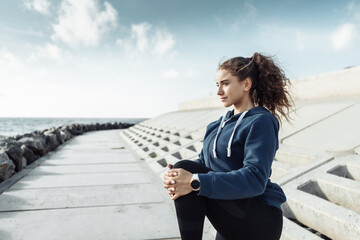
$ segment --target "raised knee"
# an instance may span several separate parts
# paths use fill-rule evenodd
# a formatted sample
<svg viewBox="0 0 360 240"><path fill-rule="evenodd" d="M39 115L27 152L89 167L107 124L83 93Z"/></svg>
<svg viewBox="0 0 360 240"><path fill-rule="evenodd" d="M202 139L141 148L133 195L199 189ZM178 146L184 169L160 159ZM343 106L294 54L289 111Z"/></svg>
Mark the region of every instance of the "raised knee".
<svg viewBox="0 0 360 240"><path fill-rule="evenodd" d="M193 163L193 161L189 160L181 160L177 162L176 162L173 167L174 168L182 168L186 170L188 170L189 165Z"/></svg>

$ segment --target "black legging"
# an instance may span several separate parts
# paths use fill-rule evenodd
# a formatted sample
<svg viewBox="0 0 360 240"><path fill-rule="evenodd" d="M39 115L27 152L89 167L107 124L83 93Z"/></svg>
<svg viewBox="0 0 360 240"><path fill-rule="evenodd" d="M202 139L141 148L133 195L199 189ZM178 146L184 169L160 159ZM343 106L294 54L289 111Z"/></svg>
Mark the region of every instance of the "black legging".
<svg viewBox="0 0 360 240"><path fill-rule="evenodd" d="M206 197L198 196L196 192L192 192L175 200L175 205L180 232L182 240L191 240L202 239L204 220L206 216L217 231L216 240L228 240L233 239L240 240L278 240L281 234L283 221L282 216L282 211L277 208L265 205L255 198L235 200L227 200L211 199ZM174 168L182 168L193 173L206 173L212 170L201 164L188 160L183 160L174 164Z"/></svg>

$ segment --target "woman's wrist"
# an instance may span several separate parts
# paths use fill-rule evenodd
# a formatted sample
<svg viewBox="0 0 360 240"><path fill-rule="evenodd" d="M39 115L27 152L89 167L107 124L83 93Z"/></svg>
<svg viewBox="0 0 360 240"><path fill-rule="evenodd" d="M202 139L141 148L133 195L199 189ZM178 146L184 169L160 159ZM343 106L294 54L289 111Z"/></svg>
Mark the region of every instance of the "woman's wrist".
<svg viewBox="0 0 360 240"><path fill-rule="evenodd" d="M197 173L196 173L194 174L193 174L191 179L190 181L190 185L192 189L192 191L199 191L200 189L200 181Z"/></svg>

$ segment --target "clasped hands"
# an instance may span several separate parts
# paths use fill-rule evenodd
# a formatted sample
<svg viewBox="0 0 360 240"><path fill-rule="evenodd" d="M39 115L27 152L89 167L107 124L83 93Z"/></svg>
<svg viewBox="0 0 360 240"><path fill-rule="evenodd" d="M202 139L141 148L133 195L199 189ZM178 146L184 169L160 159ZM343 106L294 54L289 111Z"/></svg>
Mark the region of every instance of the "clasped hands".
<svg viewBox="0 0 360 240"><path fill-rule="evenodd" d="M168 190L168 193L172 200L176 200L178 197L189 194L192 190L190 183L192 177L192 173L184 169L180 168L175 168L170 164L168 164L167 168L170 169L165 172L163 179L164 179L164 188Z"/></svg>

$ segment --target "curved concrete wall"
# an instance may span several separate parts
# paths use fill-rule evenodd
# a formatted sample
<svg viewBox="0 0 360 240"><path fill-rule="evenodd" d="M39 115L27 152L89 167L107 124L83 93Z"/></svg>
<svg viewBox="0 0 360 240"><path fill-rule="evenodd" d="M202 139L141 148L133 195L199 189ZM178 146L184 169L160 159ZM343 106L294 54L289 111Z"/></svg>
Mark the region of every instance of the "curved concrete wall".
<svg viewBox="0 0 360 240"><path fill-rule="evenodd" d="M305 100L312 99L310 100L318 99L339 97L350 96L356 96L360 95L360 67L355 67L351 68L345 69L338 71L305 78L293 80L292 82L294 100Z"/></svg>
<svg viewBox="0 0 360 240"><path fill-rule="evenodd" d="M292 80L291 81L291 89L290 89L292 96L295 101L311 100L320 99L340 97L359 96L360 94L360 66L359 66L328 73L322 74L310 77ZM222 103L219 100L218 96L210 96L207 97L190 101L179 104L179 111L188 110L222 107Z"/></svg>

